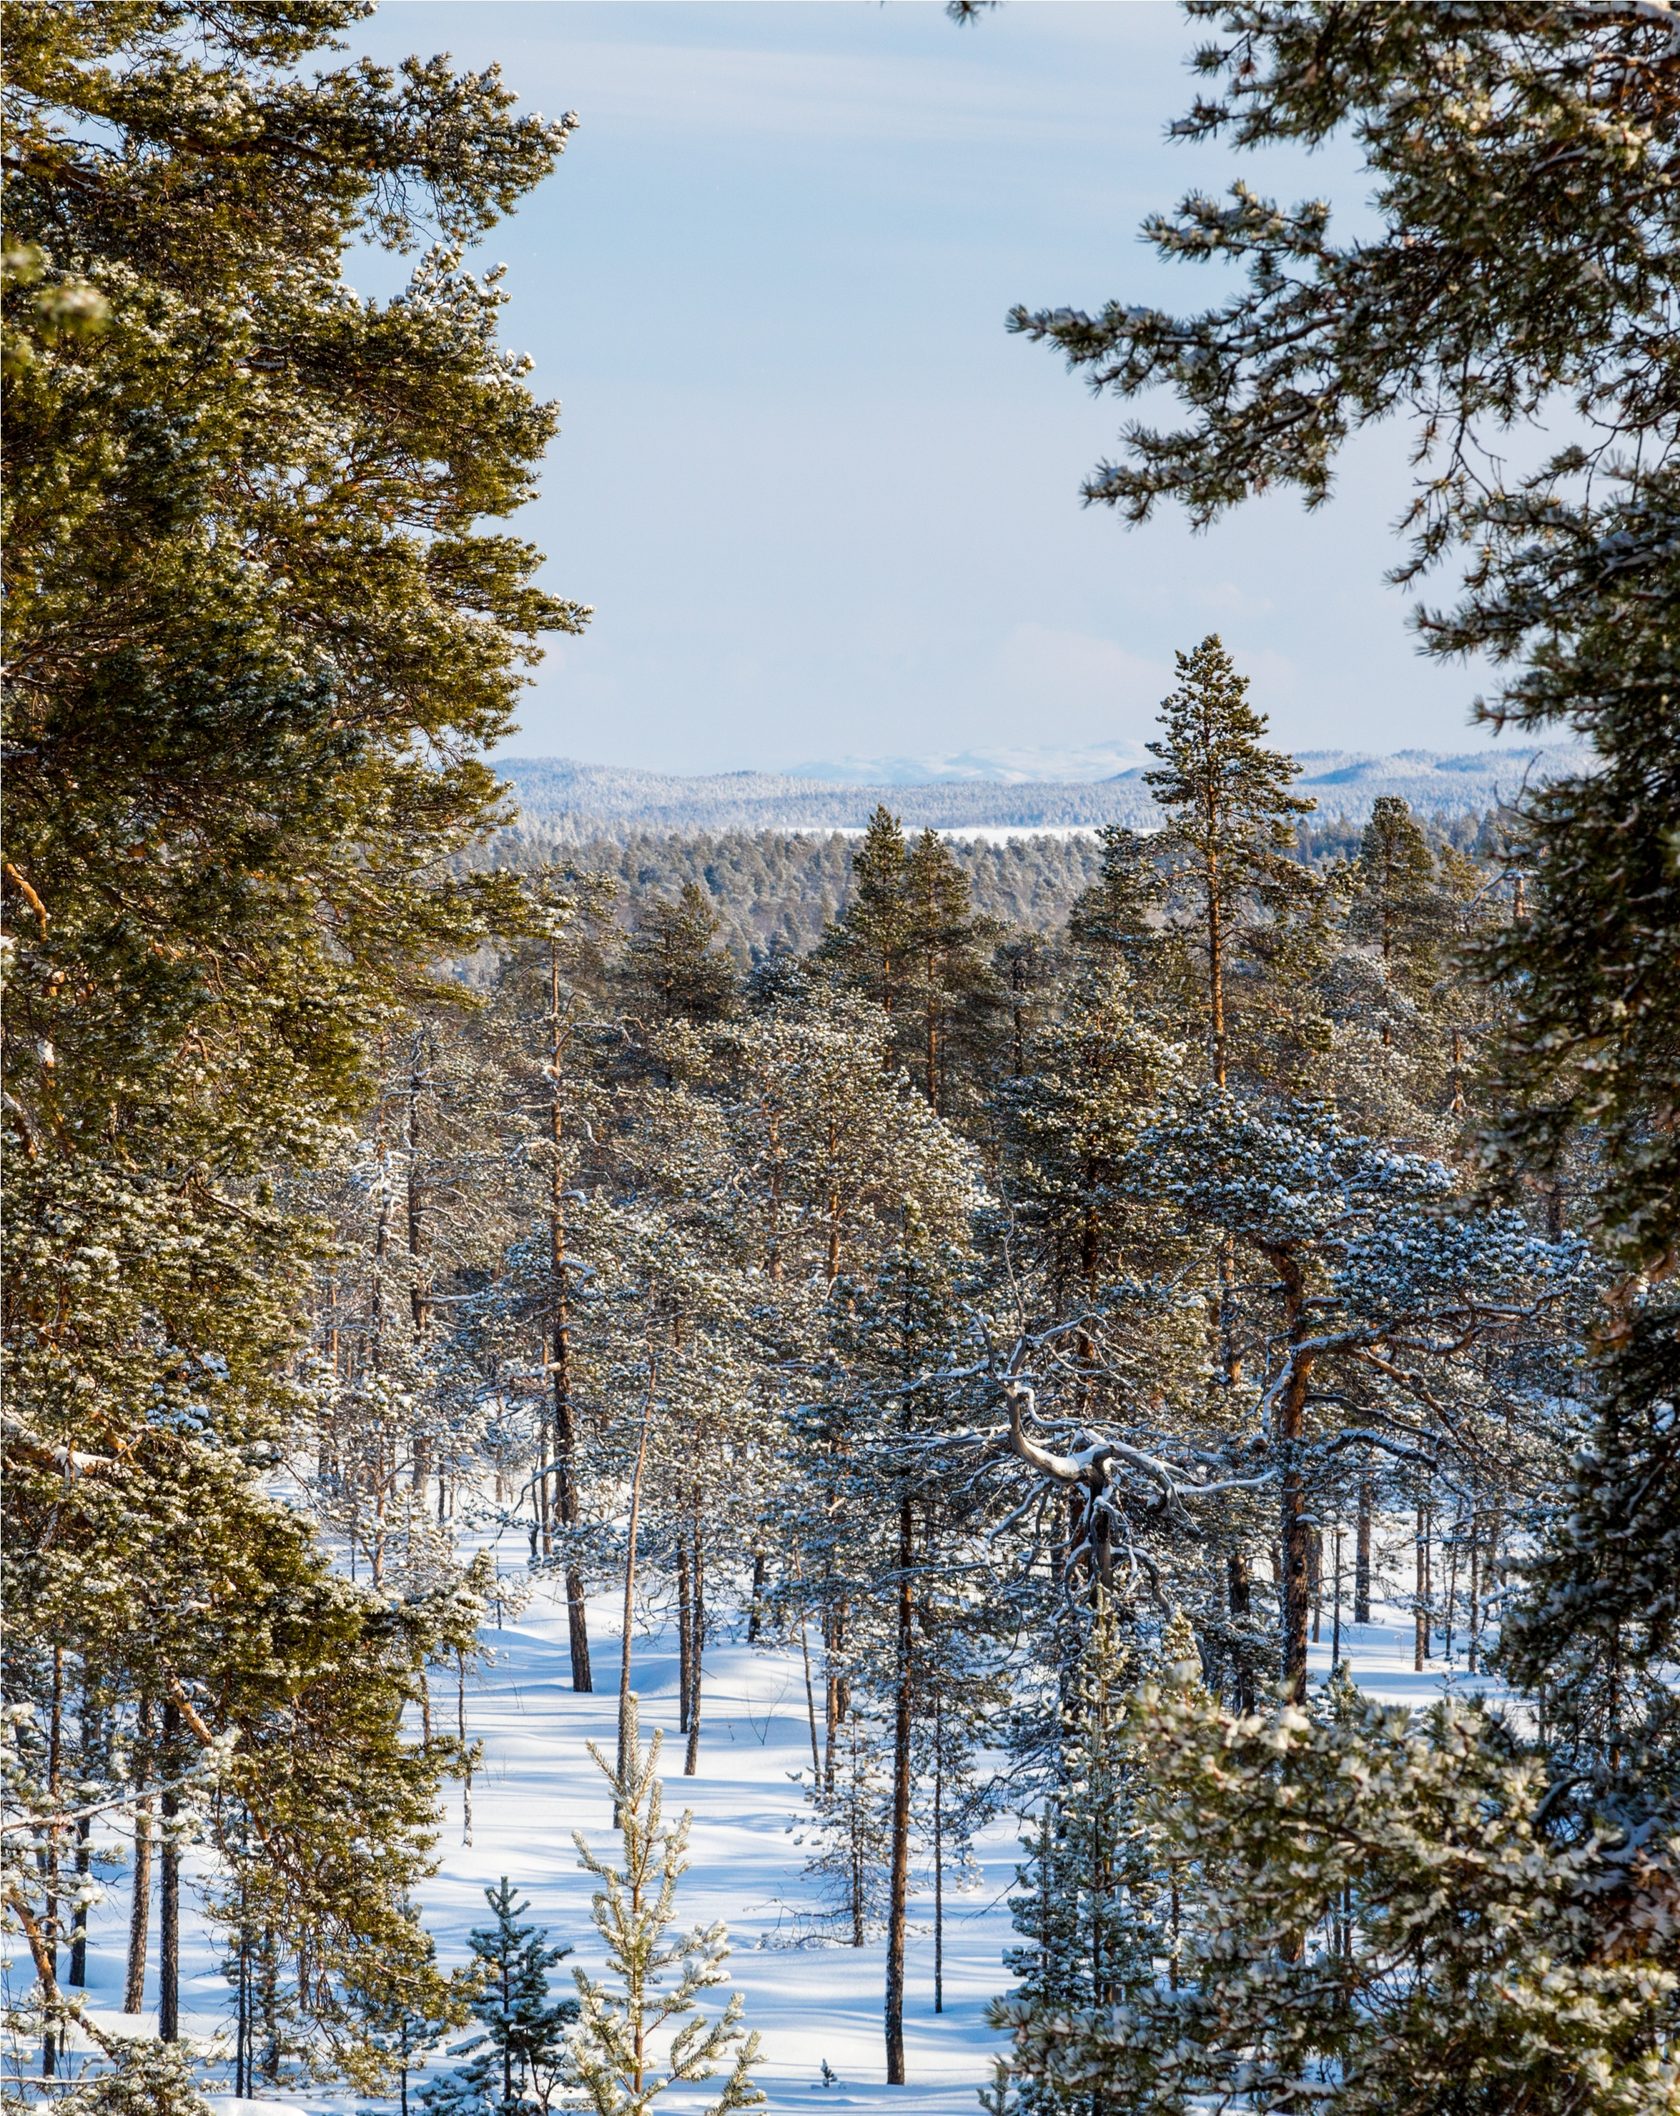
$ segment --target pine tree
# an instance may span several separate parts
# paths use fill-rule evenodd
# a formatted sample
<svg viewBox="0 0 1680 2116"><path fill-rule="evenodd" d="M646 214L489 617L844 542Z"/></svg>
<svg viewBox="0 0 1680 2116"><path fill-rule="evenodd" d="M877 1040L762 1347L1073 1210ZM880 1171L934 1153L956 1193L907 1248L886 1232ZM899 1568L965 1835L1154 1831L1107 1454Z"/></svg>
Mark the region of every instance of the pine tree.
<svg viewBox="0 0 1680 2116"><path fill-rule="evenodd" d="M1287 856L1294 843L1294 818L1309 812L1314 804L1288 790L1298 771L1292 760L1264 747L1266 722L1247 702L1248 679L1239 675L1217 635L1209 635L1190 655L1176 655L1180 685L1162 704L1160 739L1147 745L1160 762L1142 776L1167 818L1153 849L1161 865L1169 902L1189 923L1202 958L1202 1007L1209 1079L1224 1090L1236 1061L1244 1072L1270 1071L1252 1015L1258 1010L1243 981L1256 959L1275 958L1291 924L1311 907L1316 891L1301 864ZM1276 1016L1285 1004L1284 995L1268 986L1259 1002Z"/></svg>
<svg viewBox="0 0 1680 2116"><path fill-rule="evenodd" d="M976 917L971 909L969 881L939 833L927 828L910 846L903 871L912 963L907 1004L919 1014L919 1073L924 1093L935 1112L950 1109L962 1059L973 1063L986 1019L995 1009L998 995L989 955L1001 932L996 923Z"/></svg>
<svg viewBox="0 0 1680 2116"><path fill-rule="evenodd" d="M687 882L675 901L655 899L643 904L625 948L624 970L632 1001L655 1021L686 1019L705 1022L719 1019L733 1008L736 980L731 964L714 946L721 924L706 895L695 882Z"/></svg>
<svg viewBox="0 0 1680 2116"><path fill-rule="evenodd" d="M524 1920L530 1904L522 1901L507 1876L484 1891L494 1922L470 1931L475 1990L469 2007L482 2032L460 2045L455 2054L470 2056L470 2062L426 2088L422 2102L437 2116L522 2116L554 2108L568 2081L567 2029L580 2016L577 1999L550 1997L549 1970L572 1952L565 1946L548 1946L545 1930Z"/></svg>
<svg viewBox="0 0 1680 2116"><path fill-rule="evenodd" d="M819 964L831 966L846 985L872 1001L891 1017L901 1012L911 965L913 913L908 898L908 851L900 821L883 806L877 806L850 858L850 898L843 915L825 934L815 957Z"/></svg>
<svg viewBox="0 0 1680 2116"><path fill-rule="evenodd" d="M591 1754L613 1792L622 1849L622 1865L614 1868L591 1851L581 1835L574 1834L582 1865L602 1883L592 1902L592 1917L605 1948L613 1988L577 1969L580 2016L571 2051L578 2083L595 2116L645 2116L669 2087L702 2083L729 2066L723 2088L704 2105L703 2116L729 2116L729 2111L761 2105L764 2098L749 2076L760 2054L757 2035L740 2029L740 1995L732 1994L720 2016L708 2021L698 2004L702 1994L725 1984L728 1947L721 1924L670 1937L677 1884L685 1868L690 1815L665 1828L658 1765L661 1736L641 1745L633 1697L629 1706L621 1768L591 1746Z"/></svg>
<svg viewBox="0 0 1680 2116"><path fill-rule="evenodd" d="M350 4L141 4L112 11L28 5L7 24L5 258L28 282L6 316L7 943L19 970L7 1017L7 1543L39 1560L7 1573L9 1673L47 1703L55 1655L73 1655L112 1702L115 1755L133 1755L163 1810L195 1800L161 1784L237 1741L232 1803L274 1832L266 1882L302 1966L295 1995L323 2030L322 2058L359 2066L354 1996L378 1955L407 1959L419 1942L402 1897L423 1865L437 1772L401 1738L419 1642L377 1602L330 1576L306 1522L259 1492L280 1443L314 1415L302 1304L323 1245L295 1176L328 1160L375 1090L379 1050L450 982L427 966L478 941L508 890L450 865L496 818L496 786L477 753L500 736L540 633L578 628L586 613L537 589L529 546L478 526L522 505L555 420L497 341L501 291L461 269L461 252L553 166L570 126L517 115L496 73L331 63ZM426 251L392 300L354 298L341 275L354 244ZM55 1831L44 1871L6 1848L9 1911L48 1910ZM160 1846L165 1917L179 1905L179 1833ZM175 2030L175 1973L166 1969L163 2014ZM127 1737L148 1710L155 1733L137 1749Z"/></svg>
<svg viewBox="0 0 1680 2116"><path fill-rule="evenodd" d="M885 1928L889 1903L888 1881L892 1858L891 1742L879 1721L865 1712L854 1697L833 1746L827 1774L814 1773L805 1786L810 1808L808 1825L799 1832L799 1842L815 1842L803 1870L829 1900L828 1916L853 1947L860 1948Z"/></svg>
<svg viewBox="0 0 1680 2116"><path fill-rule="evenodd" d="M1672 1528L1680 1498L1672 1406L1679 1381L1672 1275L1680 1226L1680 1014L1672 965L1680 951L1680 879L1669 821L1680 808L1674 697L1680 670L1680 480L1674 472L1680 340L1650 323L1674 293L1672 25L1668 10L1494 7L1471 14L1193 1L1190 13L1216 27L1195 62L1206 84L1175 135L1251 148L1353 135L1370 176L1378 224L1338 241L1322 200L1285 210L1241 181L1223 202L1195 193L1145 226L1163 257L1245 265L1248 286L1193 317L1117 301L1095 317L1068 308L1012 318L1123 398L1166 384L1186 413L1176 429L1130 428L1125 460L1097 472L1086 493L1142 523L1162 498L1179 498L1198 524L1283 481L1320 504L1348 434L1399 413L1416 441L1406 581L1461 550L1468 556L1456 606L1419 612L1424 649L1447 659L1482 652L1511 673L1478 716L1532 734L1566 727L1593 747L1591 764L1523 797L1507 850L1525 885L1525 914L1485 933L1476 954L1503 1012L1490 1064L1493 1161L1509 1179L1557 1183L1577 1153L1594 1155L1584 1217L1625 1276L1592 1361L1601 1428L1581 1477L1557 1498L1514 1667L1530 1682L1563 1650L1602 1700L1625 1690L1621 1671L1661 1660L1674 1633ZM1575 413L1570 435L1520 478L1484 476L1489 458L1509 460L1511 427L1553 436L1560 399ZM1600 1786L1621 1773L1612 1736L1588 1773Z"/></svg>

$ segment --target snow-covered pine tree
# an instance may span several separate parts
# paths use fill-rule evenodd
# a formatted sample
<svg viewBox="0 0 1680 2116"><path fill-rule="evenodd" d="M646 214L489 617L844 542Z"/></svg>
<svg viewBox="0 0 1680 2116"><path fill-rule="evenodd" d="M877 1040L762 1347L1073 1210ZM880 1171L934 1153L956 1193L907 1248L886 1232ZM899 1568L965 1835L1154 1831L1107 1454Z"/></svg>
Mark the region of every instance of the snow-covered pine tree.
<svg viewBox="0 0 1680 2116"><path fill-rule="evenodd" d="M904 876L911 958L907 1010L919 1015L920 1060L914 1070L933 1110L954 1112L963 1098L960 1090L985 1048L1001 994L990 956L1004 929L998 922L974 914L968 878L937 831L925 828L908 848Z"/></svg>
<svg viewBox="0 0 1680 2116"><path fill-rule="evenodd" d="M912 945L910 908L907 887L908 849L900 821L884 806L877 806L850 857L850 896L841 917L828 928L812 959L817 970L828 970L844 984L896 1019L903 1012Z"/></svg>
<svg viewBox="0 0 1680 2116"><path fill-rule="evenodd" d="M1516 1212L1479 1210L1444 1164L1391 1151L1345 1131L1326 1110L1305 1105L1260 1111L1211 1090L1171 1108L1139 1137L1138 1181L1228 1244L1242 1274L1223 1289L1230 1339L1252 1379L1244 1385L1255 1421L1248 1460L1276 1479L1282 1668L1294 1696L1304 1696L1312 1601L1313 1508L1339 1456L1357 1447L1424 1473L1455 1457L1474 1465L1502 1427L1557 1455L1562 1440L1552 1406L1569 1392L1568 1306L1584 1304L1593 1277L1579 1242L1538 1236ZM1538 1399L1526 1356L1548 1375L1551 1394ZM1508 1365L1478 1350L1485 1343L1503 1348Z"/></svg>
<svg viewBox="0 0 1680 2116"><path fill-rule="evenodd" d="M570 2049L576 2080L594 2116L648 2116L659 2096L672 2087L705 2083L727 2066L723 2087L703 2103L703 2116L723 2116L764 2102L750 2074L760 2055L757 2034L742 2029L740 1995L732 1993L721 2014L709 2020L700 2008L701 1996L727 1985L727 1935L718 1923L672 1936L677 1885L686 1869L690 1814L665 1827L658 1765L662 1736L641 1743L633 1697L625 1721L622 1770L591 1745L591 1753L613 1793L623 1862L616 1866L594 1854L581 1834L573 1833L583 1867L602 1884L592 1899L592 1918L605 1949L608 1981L574 1970L581 2011Z"/></svg>
<svg viewBox="0 0 1680 2116"><path fill-rule="evenodd" d="M656 898L643 903L625 947L622 972L631 1012L649 1025L675 1020L714 1021L732 1011L737 997L734 967L716 945L721 921L697 882L683 884L675 900Z"/></svg>
<svg viewBox="0 0 1680 2116"><path fill-rule="evenodd" d="M1180 2116L1203 2106L1256 2110L1306 2104L1358 2116L1388 2116L1397 2105L1434 2116L1473 2107L1667 2116L1680 2084L1668 2028L1676 1978L1637 1947L1606 1957L1586 1903L1615 1871L1598 1844L1573 1841L1548 1808L1545 1770L1482 1705L1446 1701L1418 1714L1366 1700L1344 1679L1306 1708L1284 1701L1246 1717L1226 1714L1193 1682L1166 1680L1143 1688L1127 1721L1126 1754L1140 1791L1139 1828L1155 1872L1182 1875L1176 1974L1137 1988L1118 2006L1006 2004L1000 2011L1015 2032L1008 2065L1014 2093L1040 2107L1088 2107L1093 2094L1130 2116Z"/></svg>
<svg viewBox="0 0 1680 2116"><path fill-rule="evenodd" d="M805 1784L810 1813L796 1834L799 1842L812 1846L803 1871L828 1901L827 1918L852 1946L860 1948L886 1927L893 1846L893 1812L890 1732L848 1687L846 1715L830 1733L825 1767Z"/></svg>
<svg viewBox="0 0 1680 2116"><path fill-rule="evenodd" d="M501 733L536 636L585 617L535 586L536 553L492 525L521 504L554 421L497 340L500 290L458 266L467 245L553 166L570 126L518 115L496 72L334 63L348 0L143 5L111 12L38 8L8 23L6 257L25 282L6 319L6 667L35 673L7 690L7 1306L6 1544L33 1559L7 1572L8 1689L50 1711L55 1656L86 1670L110 1701L113 1757L133 1754L148 1774L133 1788L100 1773L112 1803L150 1789L238 1729L242 1795L273 1831L302 2003L353 2040L338 1969L415 1938L400 1899L420 1860L435 1784L399 1754L408 1672L377 1602L323 1576L302 1518L275 1510L257 1486L308 1409L297 1364L316 1239L287 1174L322 1163L369 1096L380 1038L411 1019L440 955L473 947L507 888L449 870L495 815L495 784L477 754ZM39 1924L66 1829L48 1829L46 1868L7 1835L6 1918ZM392 299L350 299L343 262L354 244L424 252ZM296 1751L268 1738L285 1712L299 1727ZM159 1732L137 1750L130 1738L147 1707ZM173 1912L176 1846L158 1859ZM350 1829L342 1787L365 1796Z"/></svg>
<svg viewBox="0 0 1680 2116"><path fill-rule="evenodd" d="M1633 1843L1670 1798L1675 1743L1640 1731L1661 1686L1622 1678L1673 1657L1680 1508L1680 1324L1670 1290L1680 1232L1680 1018L1672 966L1680 950L1680 883L1670 821L1680 808L1674 698L1680 671L1680 476L1680 336L1651 323L1674 299L1673 24L1669 8L1487 8L1470 14L1191 0L1212 33L1196 62L1204 85L1175 134L1249 149L1353 136L1369 176L1377 223L1338 240L1322 200L1286 209L1244 182L1223 202L1195 193L1145 226L1163 257L1245 266L1249 283L1194 316L1120 299L1095 316L1064 307L1012 319L1122 398L1166 385L1184 412L1178 427L1131 426L1123 457L1091 478L1086 494L1140 522L1173 497L1202 525L1250 495L1289 483L1317 505L1349 434L1398 413L1416 441L1405 580L1462 551L1466 555L1457 606L1419 614L1424 649L1448 659L1481 652L1511 672L1478 715L1531 736L1567 729L1596 752L1583 766L1525 793L1512 824L1511 861L1526 881L1525 915L1487 933L1476 960L1504 1010L1488 1090L1493 1158L1511 1180L1556 1184L1583 1147L1596 1157L1583 1202L1595 1238L1625 1274L1592 1361L1600 1430L1573 1488L1561 1491L1513 1647L1512 1672L1534 1685L1567 1656L1585 1711L1565 1706L1566 1777L1614 1796ZM1486 462L1511 462L1513 425L1543 449L1530 471L1487 479Z"/></svg>

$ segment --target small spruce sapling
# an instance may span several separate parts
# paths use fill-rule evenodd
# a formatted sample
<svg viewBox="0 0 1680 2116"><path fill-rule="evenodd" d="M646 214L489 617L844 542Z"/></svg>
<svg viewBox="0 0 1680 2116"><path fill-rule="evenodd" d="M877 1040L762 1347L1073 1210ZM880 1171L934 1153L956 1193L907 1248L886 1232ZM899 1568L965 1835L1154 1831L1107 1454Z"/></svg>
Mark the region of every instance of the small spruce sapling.
<svg viewBox="0 0 1680 2116"><path fill-rule="evenodd" d="M523 1922L530 1903L521 1901L507 1876L484 1891L495 1923L472 1930L470 1938L479 1989L470 2010L482 2031L458 2049L470 2062L426 2089L421 2099L433 2116L524 2116L553 2108L567 2077L566 2029L579 2017L577 2000L550 1996L548 1970L572 1951L565 1947L549 1947L543 1928Z"/></svg>
<svg viewBox="0 0 1680 2116"><path fill-rule="evenodd" d="M760 2054L757 2035L740 2028L740 1995L732 1993L721 2016L709 2022L696 2004L700 1993L725 1985L728 1948L724 1927L715 1923L669 1939L677 1881L687 1867L686 1848L692 1817L687 1810L673 1828L662 1827L662 1791L658 1773L660 1734L644 1748L640 1740L634 1696L627 1701L621 1771L591 1743L590 1752L612 1789L623 1863L616 1869L593 1853L581 1834L574 1833L582 1865L602 1883L592 1901L592 1917L604 1943L615 1988L574 1970L582 2011L571 2048L576 2080L595 2116L646 2116L665 2089L711 2079L724 2063L730 2067L723 2089L697 2116L723 2116L764 2102L749 2073Z"/></svg>

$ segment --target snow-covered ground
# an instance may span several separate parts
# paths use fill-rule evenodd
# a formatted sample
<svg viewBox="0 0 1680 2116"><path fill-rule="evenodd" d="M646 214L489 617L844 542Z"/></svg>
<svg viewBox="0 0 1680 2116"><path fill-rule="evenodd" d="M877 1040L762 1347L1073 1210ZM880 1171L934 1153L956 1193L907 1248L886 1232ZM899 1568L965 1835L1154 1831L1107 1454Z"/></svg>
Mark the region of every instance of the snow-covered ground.
<svg viewBox="0 0 1680 2116"><path fill-rule="evenodd" d="M983 2025L985 2003L1009 1984L999 1958L1011 1938L1007 1900L1019 1851L1016 1825L1002 1821L979 1844L980 1886L947 1900L944 2014L933 2013L931 1897L925 1890L913 1906L906 2033L910 2086L885 2088L881 2022L884 1946L791 1945L819 1907L794 1833L804 1808L793 1774L811 1758L799 1653L721 1640L708 1648L699 1776L684 1780L677 1722L675 1651L659 1636L635 1640L634 1678L645 1730L664 1728L668 1811L694 1809L691 1867L678 1900L682 1924L722 1918L731 1930L734 1979L765 2048L759 2078L775 2116L821 2110L914 2110L918 2116L970 2116L1000 2040ZM468 1686L468 1731L484 1745L473 1787L473 1843L463 1844L461 1789L452 1787L438 1842L440 1868L423 1894L425 1916L445 1964L466 1958L468 1928L485 1917L483 1886L505 1872L531 1901L531 1915L592 1969L600 1964L572 1830L610 1850L610 1802L584 1744L613 1744L619 1631L609 1600L591 1605L592 1640L601 1691L584 1697L570 1691L563 1601L540 1585L518 1618L485 1633L494 1659ZM1386 1699L1414 1703L1441 1689L1445 1665L1414 1672L1410 1615L1385 1608L1382 1622L1344 1629L1344 1653L1361 1685ZM89 2000L105 2026L151 2032L150 2016L126 2022L118 2011L127 1905L126 1876L118 1875L91 1928ZM184 1935L183 2032L206 2039L226 2030L231 1999L195 1920ZM318 2090L245 2104L218 2097L223 2116L366 2109L367 2098ZM453 1723L454 1695L438 1695L439 1723ZM1329 1672L1328 1619L1314 1669ZM674 2111L697 2106L699 2091L669 2099ZM840 2083L820 2085L825 2061Z"/></svg>

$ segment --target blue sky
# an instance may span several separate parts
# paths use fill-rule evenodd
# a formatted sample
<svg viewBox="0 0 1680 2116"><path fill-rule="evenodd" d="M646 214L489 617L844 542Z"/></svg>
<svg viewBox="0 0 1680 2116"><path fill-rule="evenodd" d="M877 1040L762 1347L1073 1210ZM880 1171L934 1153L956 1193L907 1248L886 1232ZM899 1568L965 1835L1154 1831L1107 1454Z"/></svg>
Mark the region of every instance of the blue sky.
<svg viewBox="0 0 1680 2116"><path fill-rule="evenodd" d="M1078 501L1080 477L1113 444L1126 409L1091 397L1048 353L1004 331L1010 304L1094 306L1109 296L1196 305L1216 282L1157 262L1136 236L1144 212L1238 175L1290 198L1327 194L1351 225L1364 189L1350 155L1244 157L1165 143L1164 126L1188 101L1191 30L1165 0L1020 0L959 31L932 0L829 0L829 4L524 0L386 0L355 42L382 58L446 50L475 68L495 58L525 104L583 120L557 171L489 241L481 259L510 266L506 340L535 357L535 386L564 405L541 496L519 523L548 554L547 580L597 609L587 636L552 648L506 752L692 770L790 766L815 757L1144 740L1171 675L1172 650L1219 629L1281 741L1296 747L1481 747L1466 718L1478 676L1418 658L1399 593L1383 584L1407 477L1402 433L1365 435L1347 454L1335 502L1310 518L1289 495L1252 503L1202 537L1168 514L1140 531Z"/></svg>

